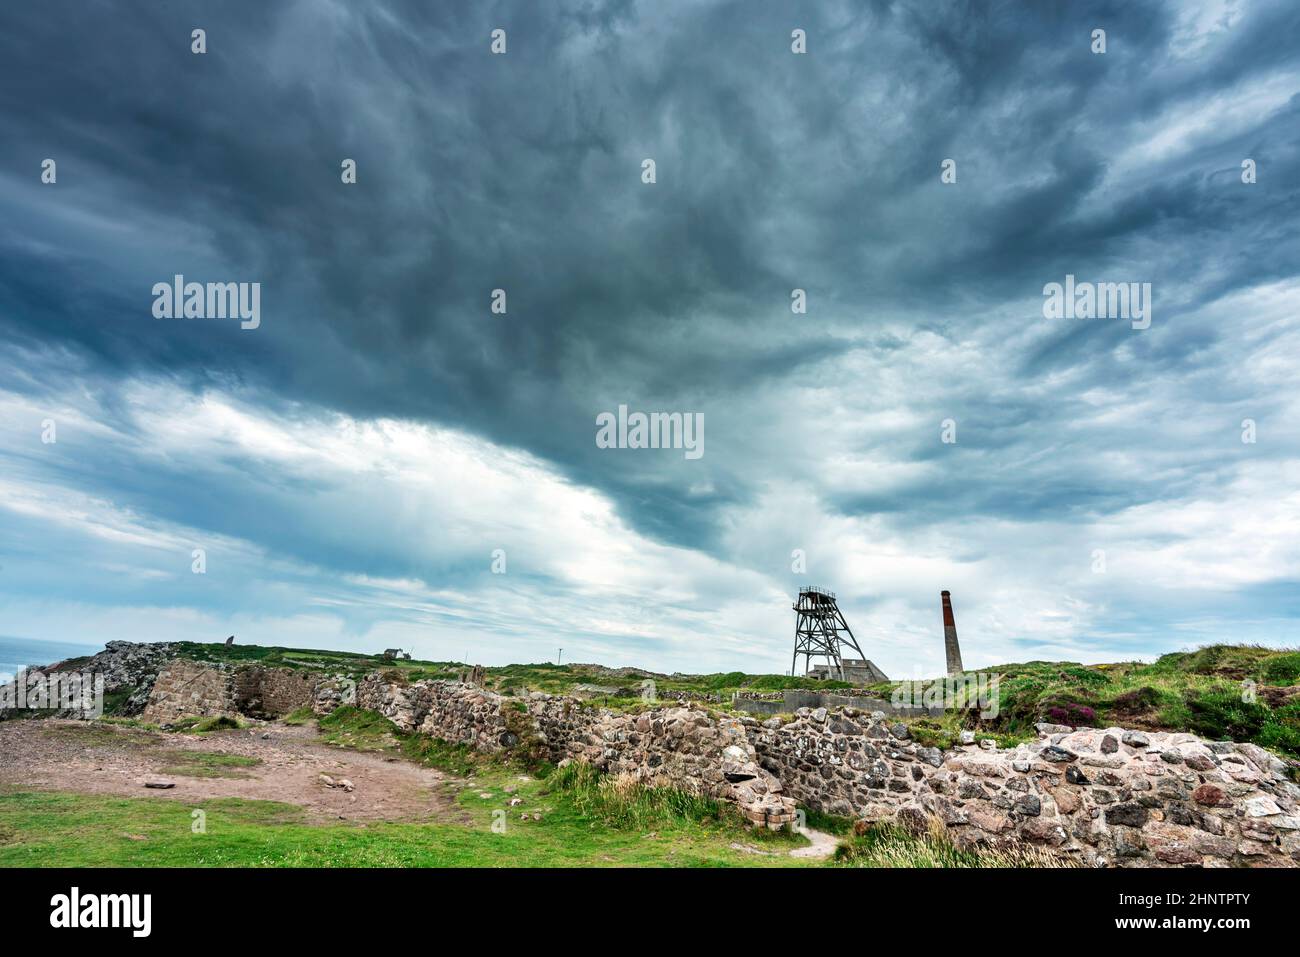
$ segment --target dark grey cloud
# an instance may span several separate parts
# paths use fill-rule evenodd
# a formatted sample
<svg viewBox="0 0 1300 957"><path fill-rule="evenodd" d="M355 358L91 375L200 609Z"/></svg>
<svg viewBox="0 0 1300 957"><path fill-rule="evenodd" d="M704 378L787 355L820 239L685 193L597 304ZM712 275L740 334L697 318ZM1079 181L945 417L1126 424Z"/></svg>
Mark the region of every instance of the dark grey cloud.
<svg viewBox="0 0 1300 957"><path fill-rule="evenodd" d="M1261 349L1233 318L1250 291L1295 279L1300 261L1300 96L1300 8L1289 2L1228 6L1130 3L528 4L178 2L144 8L58 1L4 4L0 23L0 341L13 350L59 356L60 382L22 380L12 360L10 388L35 395L88 387L112 411L114 381L162 377L185 391L246 390L277 415L387 417L441 424L534 454L577 483L608 493L629 523L652 538L731 558L734 510L758 508L776 485L803 486L839 518L887 517L895 531L963 519L1090 522L1169 497L1225 494L1235 475L1220 464L1242 416L1270 401L1242 367ZM294 487L257 501L218 488L178 498L177 485L204 480L183 462L143 470L125 450L117 460L63 464L60 476L171 520L257 540L294 557L320 552L319 532L274 522ZM1118 324L1052 324L1041 317L1041 286L1070 272L1084 279L1150 280L1156 289L1155 327L1141 336ZM614 455L594 447L594 415L619 405L706 412L705 459ZM149 315L150 286L173 275L263 282L263 328L158 322ZM338 545L338 569L369 563L382 574L452 574L402 555ZM905 482L853 481L835 461L907 466ZM59 160L59 185L42 187L36 175L45 156ZM1238 164L1247 155L1260 163L1259 183L1243 187ZM958 446L937 443L940 420L958 419ZM809 315L790 315L793 287L809 291ZM1099 413L1101 397L1135 408L1131 418ZM489 32L507 29L509 53L489 55ZM487 311L495 287L509 293L508 317ZM808 31L809 54L789 53L791 28ZM358 160L359 184L339 183L342 158ZM191 28L207 29L208 54L189 53ZM939 183L940 161L957 159L958 185ZM1108 31L1104 57L1087 49L1094 27ZM639 181L644 157L657 160L658 184ZM1275 407L1274 435L1295 433Z"/></svg>

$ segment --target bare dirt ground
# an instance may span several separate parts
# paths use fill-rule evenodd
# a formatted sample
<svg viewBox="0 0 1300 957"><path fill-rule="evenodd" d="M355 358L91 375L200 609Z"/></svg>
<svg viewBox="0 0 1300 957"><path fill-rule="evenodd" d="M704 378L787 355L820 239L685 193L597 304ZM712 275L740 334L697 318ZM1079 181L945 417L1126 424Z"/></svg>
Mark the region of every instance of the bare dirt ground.
<svg viewBox="0 0 1300 957"><path fill-rule="evenodd" d="M467 815L453 801L460 779L395 757L341 749L324 743L314 727L269 723L255 728L194 734L163 733L106 724L55 720L13 720L0 723L0 788L7 790L52 790L134 797L162 797L190 803L226 797L284 802L304 808L309 820L463 821ZM220 776L194 776L172 771L213 752L259 759L258 765L217 769ZM352 791L323 784L322 775L352 783ZM145 788L145 781L172 781L175 787L163 790Z"/></svg>
<svg viewBox="0 0 1300 957"><path fill-rule="evenodd" d="M790 856L797 858L812 858L816 859L827 858L834 854L839 842L833 835L804 827L801 832L810 842L809 846L795 849L790 851Z"/></svg>

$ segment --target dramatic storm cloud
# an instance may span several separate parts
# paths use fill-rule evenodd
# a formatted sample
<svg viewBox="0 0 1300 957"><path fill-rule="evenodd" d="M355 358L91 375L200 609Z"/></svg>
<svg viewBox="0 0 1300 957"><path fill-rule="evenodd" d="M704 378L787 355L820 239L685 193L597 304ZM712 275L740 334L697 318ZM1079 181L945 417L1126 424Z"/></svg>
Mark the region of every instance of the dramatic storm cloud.
<svg viewBox="0 0 1300 957"><path fill-rule="evenodd" d="M1300 610L1300 190L1300 7L1291 2L939 4L240 2L136 5L6 2L0 18L0 635L67 641L180 638L377 649L495 664L552 657L695 671L789 669L793 592L809 581L834 588L869 657L899 678L942 667L938 591L951 589L967 665L1061 657L1092 661L1151 655L1211 640L1293 644ZM156 318L155 285L188 282L261 284L257 328L229 319ZM703 420L702 451L601 447L596 419L621 407ZM1151 290L1145 319L1048 317L1044 287L1068 282Z"/></svg>

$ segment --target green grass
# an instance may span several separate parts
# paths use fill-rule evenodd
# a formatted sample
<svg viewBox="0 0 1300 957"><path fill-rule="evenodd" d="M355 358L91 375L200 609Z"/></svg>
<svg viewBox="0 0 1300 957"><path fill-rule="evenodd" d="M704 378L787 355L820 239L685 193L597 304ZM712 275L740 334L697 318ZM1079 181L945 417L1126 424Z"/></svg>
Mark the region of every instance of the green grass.
<svg viewBox="0 0 1300 957"><path fill-rule="evenodd" d="M41 736L72 742L80 749L89 749L99 747L110 747L117 744L122 740L122 736L114 725L101 724L100 722L79 722L66 724L49 724L40 728Z"/></svg>
<svg viewBox="0 0 1300 957"><path fill-rule="evenodd" d="M456 798L469 823L308 823L301 808L273 802L224 799L202 802L207 833L192 834L191 805L162 798L121 798L48 792L0 793L0 867L172 866L223 867L324 867L805 866L809 863L784 854L793 838L768 838L739 828L727 818L698 820L677 813L681 806L655 798L655 813L614 825L595 817L564 789L501 767L483 770ZM746 854L729 847L735 842L761 843L773 849L771 854ZM521 797L522 805L509 807L511 797ZM540 822L530 818L534 809L543 813Z"/></svg>
<svg viewBox="0 0 1300 957"><path fill-rule="evenodd" d="M362 710L350 705L343 705L330 714L319 719L318 724L324 740L328 744L360 751L394 751L400 748L400 733L394 724L383 716L375 712Z"/></svg>
<svg viewBox="0 0 1300 957"><path fill-rule="evenodd" d="M206 778L222 777L231 778L247 777L242 770L263 763L259 758L216 752L186 751L174 753L171 762L162 769L164 774Z"/></svg>
<svg viewBox="0 0 1300 957"><path fill-rule="evenodd" d="M854 819L826 813L812 809L803 808L807 828L842 837L846 837L852 834Z"/></svg>
<svg viewBox="0 0 1300 957"><path fill-rule="evenodd" d="M537 769L527 761L502 762L462 744L455 744L421 734L404 732L381 714L346 705L319 719L318 724L325 743L354 750L398 754L413 762L457 775L467 775L483 769L508 767L520 773Z"/></svg>
<svg viewBox="0 0 1300 957"><path fill-rule="evenodd" d="M597 823L609 827L645 828L673 821L697 823L722 822L723 812L720 802L709 798L693 796L677 789L640 787L632 784L628 778L618 779L601 774L589 765L581 762L575 762L555 771L549 778L550 789L567 794L576 808Z"/></svg>
<svg viewBox="0 0 1300 957"><path fill-rule="evenodd" d="M98 723L123 728L151 731L161 731L158 725L135 718L127 717L105 716L98 719Z"/></svg>
<svg viewBox="0 0 1300 957"><path fill-rule="evenodd" d="M103 714L110 716L119 715L123 710L128 700L134 691L134 687L123 687L110 692L105 691L103 699Z"/></svg>
<svg viewBox="0 0 1300 957"><path fill-rule="evenodd" d="M236 718L224 715L203 717L187 717L179 719L171 724L171 729L178 732L197 733L209 733L215 731L240 729L246 727L246 723Z"/></svg>
<svg viewBox="0 0 1300 957"><path fill-rule="evenodd" d="M613 776L602 774L584 762L575 762L555 770L547 779L547 793L561 794L592 827L645 831L657 831L665 828L699 832L700 836L729 834L747 842L788 848L806 846L807 839L790 831L748 830L738 810L733 806L708 797L695 795L671 787L644 787L630 776Z"/></svg>
<svg viewBox="0 0 1300 957"><path fill-rule="evenodd" d="M1300 755L1300 698L1290 704L1274 709L1259 701L1251 702L1243 701L1239 690L1199 693L1188 699L1188 728L1203 736L1253 742L1280 752Z"/></svg>
<svg viewBox="0 0 1300 957"><path fill-rule="evenodd" d="M455 744L421 734L404 732L381 714L346 705L319 719L318 724L326 743L354 750L398 754L418 764L459 775L469 775L482 768L503 767L508 766L463 744ZM529 769L521 763L508 765L521 773Z"/></svg>
<svg viewBox="0 0 1300 957"><path fill-rule="evenodd" d="M378 654L368 654L340 651L286 648L235 644L228 647L221 643L177 642L177 651L180 657L213 663L240 664L259 664L271 667L283 667L319 671L358 679L375 670L390 669L405 675L411 680L455 677L464 667L452 662L389 660Z"/></svg>
<svg viewBox="0 0 1300 957"><path fill-rule="evenodd" d="M301 707L286 715L281 718L282 723L292 726L300 726L305 725L316 719L315 711L310 707Z"/></svg>
<svg viewBox="0 0 1300 957"><path fill-rule="evenodd" d="M1260 672L1263 681L1269 684L1281 686L1288 686L1300 683L1300 651L1275 655L1264 662Z"/></svg>

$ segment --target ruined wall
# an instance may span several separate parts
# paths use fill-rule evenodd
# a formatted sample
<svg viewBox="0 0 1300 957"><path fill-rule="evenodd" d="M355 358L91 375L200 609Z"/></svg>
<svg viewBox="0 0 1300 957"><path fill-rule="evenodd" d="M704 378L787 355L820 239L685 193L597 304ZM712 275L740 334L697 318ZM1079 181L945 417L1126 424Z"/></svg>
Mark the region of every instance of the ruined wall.
<svg viewBox="0 0 1300 957"><path fill-rule="evenodd" d="M1004 751L973 737L948 753L913 742L906 726L879 711L799 709L794 721L720 717L688 707L659 708L635 715L612 712L571 699L536 693L514 700L465 684L433 681L397 687L371 676L358 691L358 704L384 713L402 727L490 751L514 747L521 732L537 736L551 761L584 760L604 771L734 801L751 820L773 828L789 820L795 804L859 820L922 825L932 815L944 821L958 846L1026 841L1096 866L1300 864L1300 789L1286 778L1284 764L1256 745L1202 741L1193 735L1043 726L1039 741ZM525 720L526 731L510 720L512 711Z"/></svg>
<svg viewBox="0 0 1300 957"><path fill-rule="evenodd" d="M581 759L604 771L734 802L756 824L773 828L792 821L796 805L860 820L920 825L932 816L944 821L958 846L1028 842L1069 858L1100 866L1253 865L1300 865L1300 787L1288 780L1284 763L1256 745L1204 741L1193 735L1041 725L1038 741L1003 751L968 734L960 746L946 752L914 742L906 726L879 711L800 709L793 719L719 716L687 704L626 714L543 693L509 698L464 682L424 681L407 684L374 673L357 684L317 675L305 684L300 673L284 685L283 707L306 692L320 714L344 702L383 714L401 728L490 752L526 747L557 763ZM161 722L184 715L230 713L239 707L238 678L231 669L178 660L159 674L145 719Z"/></svg>
<svg viewBox="0 0 1300 957"><path fill-rule="evenodd" d="M166 724L187 716L233 715L237 713L234 701L233 670L229 668L181 659L174 659L159 672L142 715L143 720L156 724Z"/></svg>
<svg viewBox="0 0 1300 957"><path fill-rule="evenodd" d="M1203 741L1194 735L1041 725L1039 741L1004 751L973 739L946 753L916 744L903 724L847 709L839 713L803 710L792 723L746 719L747 730L764 767L780 778L788 794L810 808L870 821L916 822L933 815L943 820L959 847L1024 840L1094 865L1246 865L1295 866L1300 860L1300 788L1286 779L1284 763L1255 745Z"/></svg>
<svg viewBox="0 0 1300 957"><path fill-rule="evenodd" d="M282 716L302 707L315 705L318 686L325 680L319 675L290 668L270 668L254 664L237 666L173 659L161 670L153 684L142 718L151 723L166 724L188 716L246 715L257 718L273 718Z"/></svg>
<svg viewBox="0 0 1300 957"><path fill-rule="evenodd" d="M131 695L119 706L121 715L136 715L142 712L148 701L158 674L175 656L175 646L168 643L136 643L124 641L108 641L104 650L84 661L63 662L45 670L53 672L65 670L103 674L105 692L110 695L123 689L131 689Z"/></svg>
<svg viewBox="0 0 1300 957"><path fill-rule="evenodd" d="M792 823L797 805L783 791L781 782L759 765L757 756L740 719L721 718L689 706L652 709L635 715L582 706L572 700L534 693L527 698L528 711L550 749L553 761L581 759L608 773L630 775L648 786L668 786L733 802L753 824L774 829Z"/></svg>
<svg viewBox="0 0 1300 957"><path fill-rule="evenodd" d="M357 707L381 713L404 731L417 731L449 742L465 744L483 751L498 751L517 743L517 738L510 735L502 709L507 699L469 684L439 681L424 681L408 684L386 681L380 674L371 674L358 684L356 696Z"/></svg>
<svg viewBox="0 0 1300 957"><path fill-rule="evenodd" d="M233 681L234 709L242 714L261 719L277 718L304 707L313 705L319 676L303 671L287 668L270 668L254 665L237 667Z"/></svg>
<svg viewBox="0 0 1300 957"><path fill-rule="evenodd" d="M356 707L382 714L404 731L414 732L428 711L431 698L428 682L412 684L386 680L380 673L372 673L358 683L355 697Z"/></svg>
<svg viewBox="0 0 1300 957"><path fill-rule="evenodd" d="M311 707L316 714L323 716L342 706L356 704L356 683L346 677L338 676L318 677L312 693Z"/></svg>
<svg viewBox="0 0 1300 957"><path fill-rule="evenodd" d="M382 713L401 728L492 752L524 744L537 747L555 764L579 758L608 773L630 775L649 786L664 785L737 803L749 821L775 829L794 820L795 804L781 793L780 783L761 767L740 721L714 719L707 712L686 707L659 708L634 716L585 705L575 699L533 693L524 698L508 698L469 684L440 681L394 684L372 674L357 687L357 706Z"/></svg>

